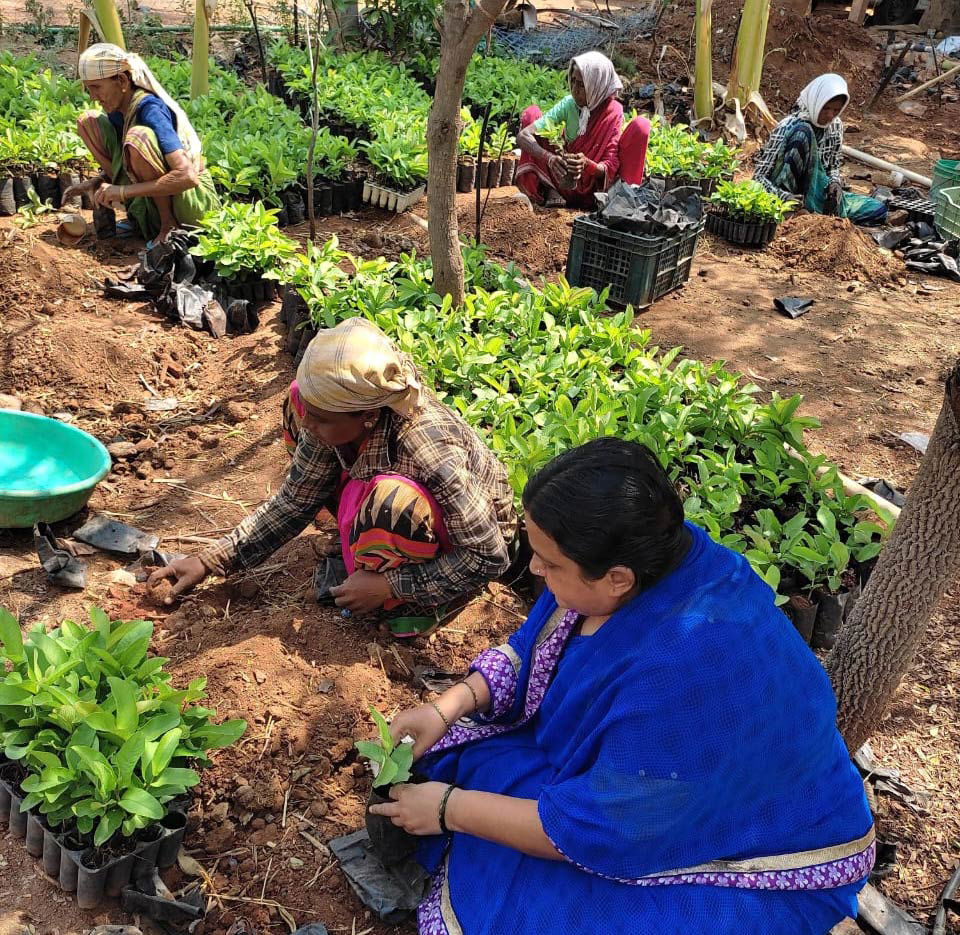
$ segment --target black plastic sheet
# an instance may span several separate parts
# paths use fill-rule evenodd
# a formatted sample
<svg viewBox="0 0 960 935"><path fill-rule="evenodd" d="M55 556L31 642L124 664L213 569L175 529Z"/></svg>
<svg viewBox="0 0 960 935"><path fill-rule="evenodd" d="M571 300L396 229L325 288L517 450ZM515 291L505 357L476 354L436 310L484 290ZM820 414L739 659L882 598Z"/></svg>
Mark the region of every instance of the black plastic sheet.
<svg viewBox="0 0 960 935"><path fill-rule="evenodd" d="M189 250L198 242L195 233L179 229L172 232L164 242L157 243L140 254L139 263L116 279L109 278L104 281L104 292L109 297L152 302L159 312L170 320L195 330L205 330L217 339L229 333L251 333L259 326L259 316L249 301L227 297L211 263L193 257Z"/></svg>
<svg viewBox="0 0 960 935"><path fill-rule="evenodd" d="M39 523L34 526L34 544L39 559L51 582L64 587L82 589L86 586L87 567L84 562L72 554L60 544L49 525L45 523Z"/></svg>
<svg viewBox="0 0 960 935"><path fill-rule="evenodd" d="M608 192L595 195L600 209L594 214L594 219L613 229L639 234L658 236L668 236L700 225L703 213L700 189L696 187L678 187L666 192L662 181L654 179L641 186L630 185L621 180L617 181Z"/></svg>
<svg viewBox="0 0 960 935"><path fill-rule="evenodd" d="M805 314L810 310L815 302L815 300L807 298L790 296L779 297L774 299L774 305L777 310L786 315L792 319L796 319Z"/></svg>
<svg viewBox="0 0 960 935"><path fill-rule="evenodd" d="M342 870L359 899L382 920L390 924L398 924L409 918L423 899L430 876L416 861L410 860L398 866L387 869L371 848L369 837L365 828L355 832L329 841L328 846L341 865Z"/></svg>

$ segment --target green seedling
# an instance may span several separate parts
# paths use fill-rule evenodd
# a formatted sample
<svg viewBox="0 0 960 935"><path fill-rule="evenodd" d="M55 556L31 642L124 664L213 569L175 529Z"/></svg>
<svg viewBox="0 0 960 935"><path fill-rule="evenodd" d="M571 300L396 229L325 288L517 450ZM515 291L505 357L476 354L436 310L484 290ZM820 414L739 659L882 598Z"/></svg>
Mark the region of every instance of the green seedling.
<svg viewBox="0 0 960 935"><path fill-rule="evenodd" d="M544 118L543 126L536 130L536 135L549 143L558 151L564 151L566 144L566 136L565 125L561 122L556 122L548 118Z"/></svg>
<svg viewBox="0 0 960 935"><path fill-rule="evenodd" d="M786 216L796 205L795 201L786 201L771 193L767 192L759 182L752 180L745 180L736 182L721 182L710 199L710 203L723 209L727 216L734 220L759 223L766 222L782 222Z"/></svg>
<svg viewBox="0 0 960 935"><path fill-rule="evenodd" d="M0 685L0 744L7 759L21 764L28 773L20 786L25 794L23 809L38 809L50 825L72 831L99 847L118 834L127 838L165 814L165 804L200 782L196 767L210 766L209 751L234 744L247 728L242 719L213 724L214 711L200 706L207 680L196 678L183 690L173 689L164 658L147 655L154 625L147 621L112 621L99 609L91 609L89 628L66 619L48 634L40 625L23 636L17 619L0 607L0 655L7 668Z"/></svg>
<svg viewBox="0 0 960 935"><path fill-rule="evenodd" d="M388 722L372 705L369 710L371 717L378 729L379 741L358 741L354 744L360 755L369 760L374 774L373 787L380 788L408 781L411 775L413 759L413 742L405 741L395 744L391 735Z"/></svg>

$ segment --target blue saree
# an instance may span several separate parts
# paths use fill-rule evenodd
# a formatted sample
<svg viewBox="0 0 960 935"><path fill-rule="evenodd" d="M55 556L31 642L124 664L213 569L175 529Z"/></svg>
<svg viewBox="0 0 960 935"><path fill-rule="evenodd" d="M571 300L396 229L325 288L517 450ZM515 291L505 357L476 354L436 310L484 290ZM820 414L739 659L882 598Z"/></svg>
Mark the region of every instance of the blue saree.
<svg viewBox="0 0 960 935"><path fill-rule="evenodd" d="M688 523L694 544L678 569L623 607L592 636L576 635L576 614L559 611L550 592L544 594L507 645L483 652L474 665L490 683L493 704L488 717L456 725L421 761L422 773L472 789L537 800L543 829L566 860L546 861L466 834L423 838L418 858L434 877L431 892L419 910L420 935L542 935L568 933L623 935L823 935L844 916L856 914L856 896L873 864L872 822L860 779L835 728L835 703L827 675L794 628L774 605L771 591L743 559Z"/></svg>

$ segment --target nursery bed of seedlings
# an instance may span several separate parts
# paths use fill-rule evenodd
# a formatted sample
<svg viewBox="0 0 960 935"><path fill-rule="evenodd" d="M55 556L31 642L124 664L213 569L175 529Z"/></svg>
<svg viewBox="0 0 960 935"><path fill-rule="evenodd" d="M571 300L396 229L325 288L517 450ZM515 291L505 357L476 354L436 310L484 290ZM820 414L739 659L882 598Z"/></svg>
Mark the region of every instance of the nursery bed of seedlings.
<svg viewBox="0 0 960 935"><path fill-rule="evenodd" d="M375 52L339 53L325 49L318 64L318 112L324 125L357 141L374 174L373 183L400 197L414 191L426 181L427 171L426 121L432 99L423 86L432 83L437 61L420 62L420 74ZM481 118L484 108L490 107L490 123L482 157L487 166L483 179L461 183L461 190L469 191L472 186L491 187L512 183L514 138L511 131L517 128L521 111L532 102L548 107L567 93L564 72L500 58L487 58L475 56L467 73L460 150L464 163L472 165L480 150ZM307 115L312 101L312 70L307 51L278 42L269 49L270 63L275 72L274 90ZM506 154L507 168L501 163Z"/></svg>
<svg viewBox="0 0 960 935"><path fill-rule="evenodd" d="M497 644L515 627L524 608L503 590L489 593L430 640L397 647L402 664L373 628L310 604L303 595L328 533L310 530L243 581L209 584L176 609L156 607L142 588L111 581L117 561L93 556L87 593L64 592L46 584L28 536L0 534L0 601L28 621L86 620L87 606L95 602L116 619L154 619L153 650L169 658L176 686L207 675L211 706L251 724L241 741L217 754L195 790L186 843L224 897L206 923L205 935L222 935L241 916L263 932L285 930L275 902L285 906L298 924L321 920L333 931L397 931L367 918L340 874L301 831L323 842L361 826L369 782L351 744L369 733L369 704L388 714L423 697L412 671L418 664L456 673L483 647ZM258 332L219 341L158 320L140 303L103 302L97 282L133 258L134 244L88 244L70 251L57 247L48 222L26 231L10 231L0 249L0 269L8 286L0 332L11 353L0 361L0 386L49 413L66 410L79 426L106 440L142 442L143 453L118 462L91 504L167 538L162 548L190 551L200 545L177 537L215 537L276 490L289 463L279 438L279 407L293 372L274 304L265 308ZM749 256L707 236L689 285L646 311L640 320L662 347L685 343L687 355L707 361L723 356L764 390L750 397L759 406L773 390L807 395L801 411L818 415L825 427L807 435L808 444L831 453L847 473L868 472L908 486L918 457L893 441L887 431L929 430L941 402L936 362L959 352L960 292L950 285L932 301L908 287L848 293L846 281L798 266L787 270L771 251ZM955 613L948 602L874 749L915 787L935 791L930 817L922 818L884 797L880 810L902 830L901 873L883 884L885 891L921 917L935 886L951 871L958 822L952 752L960 747L952 685L957 672ZM0 891L24 895L0 901L0 910L13 912L29 904L34 924L81 933L94 923L43 878L41 864L18 845L6 849ZM517 230L537 228L547 245L569 236L569 212L528 214L519 204L493 197L483 235L497 256L516 256L525 268L556 269L540 240L520 250ZM324 218L319 231L376 266L425 245L425 233L408 219L369 212L358 218ZM812 313L793 323L772 311L772 295L811 292L821 297ZM150 413L137 374L179 405L174 412ZM490 335L513 334L514 301L495 300L505 318ZM418 279L405 265L392 279L386 307L395 305L393 293ZM133 921L108 904L100 910L112 922ZM406 316L431 313L431 305L416 298ZM787 220L784 238L803 232L797 221ZM173 887L184 881L174 868L164 876ZM680 379L679 356L665 368ZM327 275L314 263L320 289ZM559 317L557 330L573 326Z"/></svg>
<svg viewBox="0 0 960 935"><path fill-rule="evenodd" d="M43 869L67 893L75 893L80 908L95 909L105 897L117 897L130 881L135 863L169 867L175 862L186 823L184 811L173 803L201 781L196 768L212 765L207 752L236 742L247 727L245 720L211 723L215 711L200 706L207 680L195 678L185 690L174 690L164 657L148 656L154 625L148 621L112 621L99 609L90 610L90 627L66 619L48 633L42 625L32 626L24 640L19 620L0 606L0 660L5 665L0 687L0 738L4 759L0 771L0 818L5 817L14 838L24 838L27 852L43 859Z"/></svg>
<svg viewBox="0 0 960 935"><path fill-rule="evenodd" d="M518 283L518 270L489 264L480 249L467 253L472 289L462 310L455 310L433 293L428 262L404 256L398 263L350 258L333 239L322 246L309 244L282 277L302 301L285 303L292 350L310 338L297 337L301 329L330 326L357 313L371 318L413 356L443 398L483 432L506 464L518 498L531 472L561 451L605 433L636 440L654 449L685 495L686 514L724 544L744 553L785 604L794 593L815 601L854 589L881 549L883 526L866 518L867 502L844 495L835 467L808 452L803 432L818 427L817 420L799 415L800 396L757 400L758 387L719 366L678 358L679 348L665 353L651 344L649 332L634 332L632 311L608 317L603 293L569 287L564 280L532 288Z"/></svg>

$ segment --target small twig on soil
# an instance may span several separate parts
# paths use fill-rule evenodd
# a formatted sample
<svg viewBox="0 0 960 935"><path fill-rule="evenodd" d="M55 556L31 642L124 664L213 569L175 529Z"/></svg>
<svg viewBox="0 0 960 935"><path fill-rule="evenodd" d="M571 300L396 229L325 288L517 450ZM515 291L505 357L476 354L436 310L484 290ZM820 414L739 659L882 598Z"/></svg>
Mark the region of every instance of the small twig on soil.
<svg viewBox="0 0 960 935"><path fill-rule="evenodd" d="M520 619L526 619L526 615L498 603L490 599L481 596L479 600L489 604L500 610L513 615Z"/></svg>
<svg viewBox="0 0 960 935"><path fill-rule="evenodd" d="M272 899L223 895L219 895L220 899L233 902L241 902L276 908L278 911L282 909L287 911L304 912L310 912L310 909L292 906L285 906Z"/></svg>
<svg viewBox="0 0 960 935"><path fill-rule="evenodd" d="M328 847L308 832L301 830L300 829L299 834L319 851L323 854L329 854L329 850Z"/></svg>
<svg viewBox="0 0 960 935"><path fill-rule="evenodd" d="M292 787L288 787L285 793L284 797L281 828L285 828L286 826L288 806Z"/></svg>
<svg viewBox="0 0 960 935"><path fill-rule="evenodd" d="M261 760L265 753L268 747L274 723L274 720L271 715L268 722L263 747L257 760Z"/></svg>
<svg viewBox="0 0 960 935"><path fill-rule="evenodd" d="M272 856L268 860L268 865L264 879L260 898L261 902L264 899L266 887L269 880L270 875L272 866Z"/></svg>
<svg viewBox="0 0 960 935"><path fill-rule="evenodd" d="M198 491L181 484L172 482L173 479L158 478L154 478L153 483L165 483L174 488L195 495L219 502L237 506L245 510L249 510L249 504L237 499L230 498L224 493L218 496L209 494L202 491Z"/></svg>
<svg viewBox="0 0 960 935"><path fill-rule="evenodd" d="M410 670L403 660L395 645L391 644L389 647L396 659L398 664L404 673L410 674Z"/></svg>
<svg viewBox="0 0 960 935"><path fill-rule="evenodd" d="M143 375L138 373L138 378L143 385L154 398L160 398L160 395L157 390L155 390Z"/></svg>

